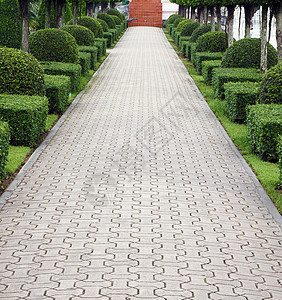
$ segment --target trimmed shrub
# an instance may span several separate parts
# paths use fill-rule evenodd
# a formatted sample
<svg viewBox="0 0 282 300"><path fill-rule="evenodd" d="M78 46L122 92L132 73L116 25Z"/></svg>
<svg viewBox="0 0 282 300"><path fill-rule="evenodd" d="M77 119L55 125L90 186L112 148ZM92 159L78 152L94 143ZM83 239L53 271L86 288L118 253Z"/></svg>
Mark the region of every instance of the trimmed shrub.
<svg viewBox="0 0 282 300"><path fill-rule="evenodd" d="M114 40L115 42L118 38L118 33L117 29L109 29L109 32L113 34L114 36Z"/></svg>
<svg viewBox="0 0 282 300"><path fill-rule="evenodd" d="M102 43L103 48L102 49L102 56L106 55L107 43L107 39L101 38L97 39L96 38L96 42L98 42Z"/></svg>
<svg viewBox="0 0 282 300"><path fill-rule="evenodd" d="M227 50L223 58L222 63L222 67L233 68L231 67L250 68L260 68L260 48L261 42L259 38L247 38L239 40L231 45ZM267 51L267 67L270 68L278 63L278 57L277 52L272 45L268 44Z"/></svg>
<svg viewBox="0 0 282 300"><path fill-rule="evenodd" d="M202 74L204 79L206 83L211 84L212 80L212 70L215 68L219 68L221 65L221 60L214 60L212 61L203 61L202 64Z"/></svg>
<svg viewBox="0 0 282 300"><path fill-rule="evenodd" d="M97 58L98 52L98 48L95 46L79 46L79 52L83 52L90 53L91 55L91 62L90 67L92 70L96 70Z"/></svg>
<svg viewBox="0 0 282 300"><path fill-rule="evenodd" d="M170 16L166 21L166 26L167 26L174 23L175 20L179 18L183 18L179 15L177 14L174 14L170 15Z"/></svg>
<svg viewBox="0 0 282 300"><path fill-rule="evenodd" d="M10 135L10 131L9 126L7 122L0 121L0 180L2 180L5 175L5 168L7 163L9 148Z"/></svg>
<svg viewBox="0 0 282 300"><path fill-rule="evenodd" d="M172 32L173 24L169 24L167 27L168 32L171 37Z"/></svg>
<svg viewBox="0 0 282 300"><path fill-rule="evenodd" d="M49 112L51 113L55 112L56 113L63 113L67 107L69 98L71 82L69 76L57 75L47 75L45 74L44 78L46 94L49 104Z"/></svg>
<svg viewBox="0 0 282 300"><path fill-rule="evenodd" d="M4 1L0 1L0 46L5 46L7 47L21 49L21 17L20 12L19 5L17 0L6 0Z"/></svg>
<svg viewBox="0 0 282 300"><path fill-rule="evenodd" d="M101 19L105 21L108 25L109 29L115 29L115 25L116 25L114 21L111 17L110 15L104 13L100 13L97 15L97 19Z"/></svg>
<svg viewBox="0 0 282 300"><path fill-rule="evenodd" d="M197 39L196 46L196 52L225 52L227 47L225 34L224 32L220 32L214 31L216 32L209 32L202 35Z"/></svg>
<svg viewBox="0 0 282 300"><path fill-rule="evenodd" d="M200 26L199 22L193 21L185 23L183 27L182 28L181 32L181 36L191 36L194 30Z"/></svg>
<svg viewBox="0 0 282 300"><path fill-rule="evenodd" d="M174 41L176 30L176 28L174 27L172 28L172 32L171 36Z"/></svg>
<svg viewBox="0 0 282 300"><path fill-rule="evenodd" d="M8 122L10 128L11 134L11 144L17 145L34 146L40 136L45 130L46 119L48 114L48 101L47 97L37 96L20 95L16 95L0 94L0 116L4 121Z"/></svg>
<svg viewBox="0 0 282 300"><path fill-rule="evenodd" d="M226 110L228 115L231 121L241 123L245 123L246 119L246 105L252 105L256 104L257 91L259 84L255 82L229 82L224 85L225 92Z"/></svg>
<svg viewBox="0 0 282 300"><path fill-rule="evenodd" d="M107 22L101 19L97 19L98 21L101 25L105 34L107 31L108 33L109 29Z"/></svg>
<svg viewBox="0 0 282 300"><path fill-rule="evenodd" d="M121 25L122 21L118 16L114 15L110 15L110 16L114 21L116 25Z"/></svg>
<svg viewBox="0 0 282 300"><path fill-rule="evenodd" d="M82 16L84 17L78 18L77 24L86 27L94 33L95 38L103 37L103 30L102 26L99 21L93 18L86 16ZM73 25L73 20L72 20L68 22L68 25Z"/></svg>
<svg viewBox="0 0 282 300"><path fill-rule="evenodd" d="M262 81L258 91L258 102L267 104L274 103L282 103L282 62L268 70Z"/></svg>
<svg viewBox="0 0 282 300"><path fill-rule="evenodd" d="M278 189L282 189L282 136L280 135L278 139L278 145L277 149L278 147L277 153L278 151L278 159L279 175L279 183L278 181L277 187Z"/></svg>
<svg viewBox="0 0 282 300"><path fill-rule="evenodd" d="M85 45L86 46L93 46L95 42L95 37L93 32L86 27L85 26L77 25L67 25L61 28L72 35L75 39L77 44L81 46Z"/></svg>
<svg viewBox="0 0 282 300"><path fill-rule="evenodd" d="M5 48L0 48L0 93L17 94L35 95L39 95L43 96L45 92L44 87L44 73L38 61L31 55L20 50L11 48L7 48L3 47Z"/></svg>
<svg viewBox="0 0 282 300"><path fill-rule="evenodd" d="M203 25L196 28L191 35L191 37L190 41L192 42L196 42L199 37L204 34L208 32L211 32L211 24L206 24L208 25ZM216 29L217 31L217 27L216 25Z"/></svg>
<svg viewBox="0 0 282 300"><path fill-rule="evenodd" d="M182 55L185 56L186 56L186 46L188 45L189 41L183 41L179 44L181 44L181 49L180 47Z"/></svg>
<svg viewBox="0 0 282 300"><path fill-rule="evenodd" d="M97 60L100 61L101 61L101 60L103 56L103 43L98 41L95 42L95 46L96 46L98 50L97 55Z"/></svg>
<svg viewBox="0 0 282 300"><path fill-rule="evenodd" d="M182 46L182 42L190 41L190 37L186 36L180 36L179 41L180 50Z"/></svg>
<svg viewBox="0 0 282 300"><path fill-rule="evenodd" d="M201 74L202 74L202 62L205 61L218 60L222 61L221 60L223 56L223 53L221 52L196 52L194 56L195 65L198 73Z"/></svg>
<svg viewBox="0 0 282 300"><path fill-rule="evenodd" d="M195 67L195 61L196 47L196 43L192 43L191 48L191 61Z"/></svg>
<svg viewBox="0 0 282 300"><path fill-rule="evenodd" d="M243 82L248 81L255 82L259 82L263 79L263 75L257 69L235 68L215 68L214 70L213 68L212 82L212 86L216 96L222 98L224 98L224 84L228 82Z"/></svg>
<svg viewBox="0 0 282 300"><path fill-rule="evenodd" d="M71 81L71 91L75 91L78 89L80 82L82 67L78 64L65 63L55 62L40 62L44 70L45 74L52 75L65 75L70 77Z"/></svg>
<svg viewBox="0 0 282 300"><path fill-rule="evenodd" d="M174 35L174 40L177 46L179 46L179 44L180 32L178 32L176 31Z"/></svg>
<svg viewBox="0 0 282 300"><path fill-rule="evenodd" d="M278 157L277 152L278 137L282 134L282 106L279 104L258 104L256 105L248 106L247 111L247 119L248 137L253 150L256 153L264 160L273 161L277 161Z"/></svg>
<svg viewBox="0 0 282 300"><path fill-rule="evenodd" d="M30 51L38 60L43 61L52 61L70 63L79 63L78 52L78 46L75 39L72 35L65 31L55 28L50 29L45 29L39 30L34 33L30 36L30 41L29 43Z"/></svg>
<svg viewBox="0 0 282 300"><path fill-rule="evenodd" d="M107 48L111 48L114 42L114 34L110 32L104 32L104 38L107 39Z"/></svg>
<svg viewBox="0 0 282 300"><path fill-rule="evenodd" d="M83 76L87 75L89 72L91 64L91 54L89 53L83 52L79 52L79 54L80 64L82 68L82 72L81 70Z"/></svg>
<svg viewBox="0 0 282 300"><path fill-rule="evenodd" d="M182 17L177 19L173 22L173 26L176 30L178 25L178 24L184 20L186 20Z"/></svg>
<svg viewBox="0 0 282 300"><path fill-rule="evenodd" d="M193 21L189 19L185 19L181 21L177 26L176 30L177 32L181 32L182 29L185 24L188 23L192 22Z"/></svg>
<svg viewBox="0 0 282 300"><path fill-rule="evenodd" d="M123 16L124 15L117 10L115 9L108 9L106 13L110 15L114 15L118 17L120 17L118 18L122 21L124 20Z"/></svg>
<svg viewBox="0 0 282 300"><path fill-rule="evenodd" d="M196 47L196 43L189 42L187 43L186 44L186 55L185 55L190 61L191 59L191 49Z"/></svg>

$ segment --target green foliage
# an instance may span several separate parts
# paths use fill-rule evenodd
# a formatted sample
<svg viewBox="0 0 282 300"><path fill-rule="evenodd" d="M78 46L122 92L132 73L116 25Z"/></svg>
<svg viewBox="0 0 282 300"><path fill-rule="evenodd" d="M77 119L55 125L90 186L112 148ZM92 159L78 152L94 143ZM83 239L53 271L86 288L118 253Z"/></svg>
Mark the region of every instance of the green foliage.
<svg viewBox="0 0 282 300"><path fill-rule="evenodd" d="M7 48L3 47L5 48L0 48L0 93L35 95L44 95L45 91L44 88L44 82L43 71L38 61L31 55L20 50L11 48Z"/></svg>
<svg viewBox="0 0 282 300"><path fill-rule="evenodd" d="M67 63L53 62L40 62L44 70L45 74L54 75L65 75L70 77L71 81L71 90L75 92L78 88L80 83L81 73L82 70L80 65L78 64Z"/></svg>
<svg viewBox="0 0 282 300"><path fill-rule="evenodd" d="M181 36L191 36L194 30L200 26L199 22L193 21L189 22L186 22L183 26L180 33L181 33Z"/></svg>
<svg viewBox="0 0 282 300"><path fill-rule="evenodd" d="M10 135L10 131L9 126L7 122L0 121L0 180L4 177L5 173L5 168L7 163L9 147Z"/></svg>
<svg viewBox="0 0 282 300"><path fill-rule="evenodd" d="M107 31L108 33L109 29L107 22L101 19L97 19L98 21L101 25L105 34Z"/></svg>
<svg viewBox="0 0 282 300"><path fill-rule="evenodd" d="M116 25L121 25L122 22L120 18L119 17L114 15L110 15L110 16L114 21Z"/></svg>
<svg viewBox="0 0 282 300"><path fill-rule="evenodd" d="M263 79L263 75L258 71L260 70L249 68L251 69L241 68L216 68L213 70L212 81L212 86L216 96L222 98L224 97L224 84L228 82L244 82L246 81L259 82Z"/></svg>
<svg viewBox="0 0 282 300"><path fill-rule="evenodd" d="M228 115L231 121L240 123L244 123L246 120L246 105L252 105L256 104L257 91L259 84L255 82L229 82L224 85L225 92L226 110Z"/></svg>
<svg viewBox="0 0 282 300"><path fill-rule="evenodd" d="M98 48L95 46L79 46L79 52L83 52L90 53L91 55L91 63L90 67L92 70L96 70L97 58L98 52Z"/></svg>
<svg viewBox="0 0 282 300"><path fill-rule="evenodd" d="M0 2L0 46L5 46L11 48L16 48L20 49L21 45L21 19L19 7L17 0L5 0Z"/></svg>
<svg viewBox="0 0 282 300"><path fill-rule="evenodd" d="M281 189L282 189L282 136L279 136L278 141L277 153L278 157L279 174L279 179L278 188Z"/></svg>
<svg viewBox="0 0 282 300"><path fill-rule="evenodd" d="M37 141L39 137L45 130L45 124L48 112L48 101L47 97L37 96L20 95L16 95L0 94L0 116L4 121L8 122L11 132L11 144L16 145L20 145L33 146Z"/></svg>
<svg viewBox="0 0 282 300"><path fill-rule="evenodd" d="M79 52L80 66L81 64L82 70L82 75L84 76L89 73L90 68L91 64L91 54L89 53L83 52Z"/></svg>
<svg viewBox="0 0 282 300"><path fill-rule="evenodd" d="M54 28L50 29L42 29L37 31L30 36L29 47L30 45L30 51L38 60L43 61L52 61L70 63L79 63L78 52L78 46L74 37L66 31Z"/></svg>
<svg viewBox="0 0 282 300"><path fill-rule="evenodd" d="M259 88L258 95L258 102L267 104L274 103L278 103L282 104L282 62L268 70L262 81L262 82Z"/></svg>
<svg viewBox="0 0 282 300"><path fill-rule="evenodd" d="M68 101L70 92L71 83L70 78L69 76L59 75L48 75L44 74L44 80L46 93L49 103L49 112L52 113L63 113L68 105Z"/></svg>
<svg viewBox="0 0 282 300"><path fill-rule="evenodd" d="M219 68L221 65L221 60L213 60L211 61L203 61L202 64L202 74L204 79L206 83L211 84L212 80L212 70L215 68Z"/></svg>
<svg viewBox="0 0 282 300"><path fill-rule="evenodd" d="M63 30L69 33L75 38L76 42L79 46L93 46L95 42L95 38L94 34L91 30L84 26L78 25L65 25L67 26L63 26L62 29Z"/></svg>
<svg viewBox="0 0 282 300"><path fill-rule="evenodd" d="M99 21L98 20L87 16L82 16L84 17L78 18L78 25L80 25L86 27L94 33L95 38L99 38L103 37L103 28ZM72 20L67 24L69 25L73 25L73 20Z"/></svg>
<svg viewBox="0 0 282 300"><path fill-rule="evenodd" d="M114 36L114 40L115 42L118 38L118 33L117 29L109 29L109 31L111 34L112 32Z"/></svg>
<svg viewBox="0 0 282 300"><path fill-rule="evenodd" d="M191 37L190 41L192 42L196 42L199 37L204 34L208 32L211 32L211 24L206 24L208 25L204 25L200 26L194 30L191 36ZM216 29L217 31L217 27L216 25Z"/></svg>
<svg viewBox="0 0 282 300"><path fill-rule="evenodd" d="M180 36L179 41L180 51L181 49L183 41L184 42L190 41L190 37L186 36Z"/></svg>
<svg viewBox="0 0 282 300"><path fill-rule="evenodd" d="M177 32L181 32L182 29L185 24L188 23L192 22L193 21L189 19L185 19L181 21L177 26L176 30Z"/></svg>
<svg viewBox="0 0 282 300"><path fill-rule="evenodd" d="M123 14L118 11L119 10L113 9L108 9L106 13L110 15L114 15L118 17L119 17L119 18L122 22L124 19Z"/></svg>
<svg viewBox="0 0 282 300"><path fill-rule="evenodd" d="M115 25L116 25L114 21L111 17L110 15L104 13L100 13L97 15L97 19L101 19L105 21L108 25L109 29L115 29Z"/></svg>
<svg viewBox="0 0 282 300"><path fill-rule="evenodd" d="M183 21L184 20L185 20L182 16L181 18L177 18L173 23L173 27L176 29L179 23Z"/></svg>
<svg viewBox="0 0 282 300"><path fill-rule="evenodd" d="M187 43L186 44L186 56L185 54L186 58L189 58L187 59L191 60L191 51L194 46L194 48L196 47L196 43L189 42Z"/></svg>
<svg viewBox="0 0 282 300"><path fill-rule="evenodd" d="M261 43L260 39L256 38L247 38L243 39L237 41L230 46L227 50L223 58L222 63L222 67L233 68L231 67L250 68L260 68L260 47ZM267 67L270 68L278 63L278 57L277 52L273 46L268 43L267 52Z"/></svg>
<svg viewBox="0 0 282 300"><path fill-rule="evenodd" d="M180 49L183 56L186 56L186 46L188 45L189 41L180 41L180 46L181 44Z"/></svg>
<svg viewBox="0 0 282 300"><path fill-rule="evenodd" d="M277 152L278 136L282 134L282 106L279 104L256 104L248 107L247 112L247 117L248 137L253 150L256 153L264 160L272 161L276 161L278 158Z"/></svg>
<svg viewBox="0 0 282 300"><path fill-rule="evenodd" d="M214 31L216 32L208 32L198 37L196 44L196 52L225 52L227 47L226 42L226 37L224 32L220 32Z"/></svg>
<svg viewBox="0 0 282 300"><path fill-rule="evenodd" d="M168 27L168 25L173 25L174 21L179 18L183 18L179 15L177 14L174 14L170 15L170 16L166 21L166 27Z"/></svg>
<svg viewBox="0 0 282 300"><path fill-rule="evenodd" d="M218 60L222 61L221 60L223 56L223 53L221 52L196 52L194 58L196 69L199 74L203 73L202 72L202 62L205 61Z"/></svg>
<svg viewBox="0 0 282 300"><path fill-rule="evenodd" d="M104 38L107 39L107 48L111 48L114 42L114 34L110 32L104 32Z"/></svg>
<svg viewBox="0 0 282 300"><path fill-rule="evenodd" d="M96 42L98 42L102 43L102 56L106 55L107 43L107 39L103 38L98 38L100 39L96 39Z"/></svg>

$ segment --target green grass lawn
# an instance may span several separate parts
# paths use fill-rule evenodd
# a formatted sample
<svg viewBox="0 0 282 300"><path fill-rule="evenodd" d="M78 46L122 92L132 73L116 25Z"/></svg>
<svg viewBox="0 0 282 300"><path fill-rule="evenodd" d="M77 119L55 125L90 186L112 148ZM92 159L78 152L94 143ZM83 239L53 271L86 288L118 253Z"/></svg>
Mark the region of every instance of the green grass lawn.
<svg viewBox="0 0 282 300"><path fill-rule="evenodd" d="M263 161L259 157L253 153L247 137L248 134L246 125L231 122L225 113L225 101L218 99L214 96L213 90L211 86L206 84L202 76L198 74L192 63L182 56L178 48L166 30L164 30L166 36L174 49L177 53L202 94L205 98L208 104L219 120L232 140L254 172L269 196L273 201L280 212L282 211L282 196L281 191L277 191L276 187L279 177L279 169L277 164Z"/></svg>

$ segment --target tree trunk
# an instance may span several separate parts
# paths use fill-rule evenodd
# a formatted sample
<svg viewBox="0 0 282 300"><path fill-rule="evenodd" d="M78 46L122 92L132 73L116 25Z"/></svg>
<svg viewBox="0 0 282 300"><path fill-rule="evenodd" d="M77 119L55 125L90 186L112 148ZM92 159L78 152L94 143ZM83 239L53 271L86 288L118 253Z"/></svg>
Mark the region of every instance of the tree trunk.
<svg viewBox="0 0 282 300"><path fill-rule="evenodd" d="M214 13L215 11L213 6L211 7L209 7L209 9L211 16L211 31L215 31L215 17Z"/></svg>
<svg viewBox="0 0 282 300"><path fill-rule="evenodd" d="M208 24L208 8L209 7L205 6L203 8L203 24Z"/></svg>
<svg viewBox="0 0 282 300"><path fill-rule="evenodd" d="M56 8L55 12L56 17L55 28L61 28L64 24L64 20L65 11L66 1L64 0L56 0L56 5L54 7Z"/></svg>
<svg viewBox="0 0 282 300"><path fill-rule="evenodd" d="M110 8L115 9L116 3L114 2L110 2Z"/></svg>
<svg viewBox="0 0 282 300"><path fill-rule="evenodd" d="M101 8L102 12L106 12L105 11L108 7L108 3L101 3Z"/></svg>
<svg viewBox="0 0 282 300"><path fill-rule="evenodd" d="M261 73L265 73L267 70L267 16L268 8L266 5L262 5L262 11L261 30L261 54L260 67L260 71Z"/></svg>
<svg viewBox="0 0 282 300"><path fill-rule="evenodd" d="M191 7L191 17L192 21L195 21L195 7Z"/></svg>
<svg viewBox="0 0 282 300"><path fill-rule="evenodd" d="M227 19L228 33L228 47L230 47L233 43L233 29L234 19L234 15L235 5L229 5L231 6L227 6L228 15Z"/></svg>
<svg viewBox="0 0 282 300"><path fill-rule="evenodd" d="M251 4L246 4L245 6L244 4L245 20L245 38L249 38L251 37L250 32L251 25L251 21L254 15L255 11L255 6Z"/></svg>
<svg viewBox="0 0 282 300"><path fill-rule="evenodd" d="M282 62L282 5L279 3L274 6L274 14L276 21L276 36L277 44L278 58L279 62Z"/></svg>
<svg viewBox="0 0 282 300"><path fill-rule="evenodd" d="M222 31L221 22L221 6L217 5L219 6L216 6L216 13L217 19L218 31L222 32L220 31Z"/></svg>
<svg viewBox="0 0 282 300"><path fill-rule="evenodd" d="M78 23L78 15L79 7L79 3L80 2L76 1L74 3L73 19L73 25L77 25Z"/></svg>
<svg viewBox="0 0 282 300"><path fill-rule="evenodd" d="M51 12L51 0L46 0L46 8L45 23L45 28L50 28L51 24L50 18Z"/></svg>
<svg viewBox="0 0 282 300"><path fill-rule="evenodd" d="M93 17L93 12L94 2L86 2L86 16L91 17Z"/></svg>
<svg viewBox="0 0 282 300"><path fill-rule="evenodd" d="M205 24L204 23L204 7L199 7L198 10L198 14L200 26L201 25Z"/></svg>
<svg viewBox="0 0 282 300"><path fill-rule="evenodd" d="M28 0L20 0L19 3L21 15L22 21L22 36L21 49L26 52L29 52L28 33L29 35L29 25L28 6Z"/></svg>
<svg viewBox="0 0 282 300"><path fill-rule="evenodd" d="M191 12L191 7L187 6L187 19L191 19L190 10Z"/></svg>

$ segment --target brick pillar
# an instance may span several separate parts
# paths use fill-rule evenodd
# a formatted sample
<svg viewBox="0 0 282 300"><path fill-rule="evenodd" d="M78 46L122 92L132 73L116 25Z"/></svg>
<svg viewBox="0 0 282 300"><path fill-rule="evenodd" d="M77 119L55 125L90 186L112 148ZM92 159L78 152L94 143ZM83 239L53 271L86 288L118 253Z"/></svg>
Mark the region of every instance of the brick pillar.
<svg viewBox="0 0 282 300"><path fill-rule="evenodd" d="M145 26L162 27L162 5L161 0L132 0L129 5L129 17L131 18L135 18L138 19L133 21L128 25L131 26Z"/></svg>

